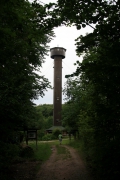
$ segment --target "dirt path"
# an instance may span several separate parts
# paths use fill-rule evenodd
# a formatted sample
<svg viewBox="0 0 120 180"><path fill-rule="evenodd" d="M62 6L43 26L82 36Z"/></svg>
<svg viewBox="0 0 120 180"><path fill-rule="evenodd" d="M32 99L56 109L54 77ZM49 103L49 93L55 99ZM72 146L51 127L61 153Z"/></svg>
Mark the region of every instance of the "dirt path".
<svg viewBox="0 0 120 180"><path fill-rule="evenodd" d="M61 145L61 146L66 148L66 155L62 154L58 154L57 151L56 147L54 145L52 148L53 153L52 154L48 161L47 161L41 166L40 170L37 175L36 180L91 180L90 176L89 176L85 166L83 162L78 154L75 149L72 148L68 146Z"/></svg>

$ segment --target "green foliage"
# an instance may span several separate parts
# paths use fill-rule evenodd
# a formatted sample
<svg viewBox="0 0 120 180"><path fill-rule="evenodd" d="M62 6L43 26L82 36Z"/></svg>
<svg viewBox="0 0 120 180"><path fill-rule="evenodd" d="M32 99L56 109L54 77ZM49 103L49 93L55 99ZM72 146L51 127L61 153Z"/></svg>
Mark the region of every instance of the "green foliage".
<svg viewBox="0 0 120 180"><path fill-rule="evenodd" d="M76 139L72 139L72 140L68 142L68 145L76 149L82 158L86 161L86 155L85 157L86 153L86 151L85 153L84 148L83 141L78 139L74 140Z"/></svg>
<svg viewBox="0 0 120 180"><path fill-rule="evenodd" d="M58 139L58 135L62 132L58 129L54 130L51 134L45 134L42 138L43 141L47 141L54 140Z"/></svg>
<svg viewBox="0 0 120 180"><path fill-rule="evenodd" d="M47 140L47 138L45 134L46 129L50 128L53 124L53 105L47 104L43 104L45 105L39 105L34 107L33 110L34 110L31 116L31 120L30 118L27 124L28 127L31 128L35 128L39 129L38 132L38 140L42 140L42 136L43 138L43 139ZM52 138L53 140L53 137Z"/></svg>
<svg viewBox="0 0 120 180"><path fill-rule="evenodd" d="M62 115L63 113L62 117L63 121L63 126L65 126L69 134L70 133L72 133L76 138L76 132L78 132L78 115L80 111L81 97L82 95L80 91L81 91L81 87L79 87L80 85L80 79L78 78L74 79L76 78L68 78L65 85L64 92L65 98L66 96L67 104L66 102L63 106Z"/></svg>
<svg viewBox="0 0 120 180"><path fill-rule="evenodd" d="M10 163L12 163L13 160L17 158L20 152L20 147L18 145L10 143L7 143L0 141L0 148L1 146L0 151L0 171L1 171L5 168L7 168Z"/></svg>
<svg viewBox="0 0 120 180"><path fill-rule="evenodd" d="M46 134L42 137L42 141L47 141L54 140L58 139L58 134L60 133L57 133L61 131L56 131L58 130L54 131L54 132L50 134Z"/></svg>
<svg viewBox="0 0 120 180"><path fill-rule="evenodd" d="M75 78L68 79L65 88L65 93L67 97L67 104L72 104L74 110L79 109L76 113L77 118L76 120L78 127L80 137L87 160L93 169L94 172L96 172L96 179L100 178L105 180L109 179L111 180L119 178L119 172L118 168L120 165L119 161L120 157L120 149L119 145L120 135L120 130L119 126L120 122L120 100L120 86L119 82L120 76L120 65L119 61L120 57L120 25L119 12L120 6L119 1L85 1L87 0L75 2L73 1L69 2L65 0L59 0L58 3L62 16L61 17L65 20L67 24L75 24L79 30L83 24L88 25L91 27L93 26L93 32L84 36L81 36L76 39L76 51L78 56L84 55L81 63L77 61L75 64L76 66L76 71L71 75L66 76ZM66 121L66 126L70 122ZM70 116L66 111L66 115Z"/></svg>
<svg viewBox="0 0 120 180"><path fill-rule="evenodd" d="M0 132L0 138L1 142L0 146L2 146L2 154L0 155L1 163L2 165L6 160L6 164L10 162L10 159L14 159L14 151L10 150L13 144L16 137L16 131L20 131L29 126L29 122L31 122L34 118L35 113L32 101L39 96L43 96L46 89L51 87L47 79L43 76L38 75L37 71L38 72L42 66L42 64L44 61L44 56L47 54L48 48L47 44L49 43L53 36L52 28L47 26L49 25L45 21L47 16L47 12L46 8L41 5L38 6L35 1L32 5L29 1L23 0L12 0L8 1L2 0L0 3L0 32L1 36L0 47L0 94L0 115L1 119ZM8 143L8 148L6 148Z"/></svg>
<svg viewBox="0 0 120 180"><path fill-rule="evenodd" d="M1 47L0 52L1 56L0 65L0 69L1 73L0 78L0 104L1 108L0 110L3 126L8 123L12 124L12 128L19 126L26 126L26 122L31 116L33 110L31 105L33 105L32 100L38 97L38 95L43 96L45 91L47 87L50 87L47 79L42 76L40 76L35 72L41 67L43 62L44 56L47 52L47 43L49 43L53 34L50 29L44 26L45 25L42 21L47 13L43 14L40 12L44 9L41 5L39 8L31 4L27 1L21 0L23 1L14 1L9 1L5 3L2 2L0 5L1 9L0 13L1 17L0 22L1 20L1 29L0 27L1 39L0 45ZM38 16L37 10L40 11ZM17 118L17 123L15 122ZM19 125L18 120L20 123Z"/></svg>
<svg viewBox="0 0 120 180"><path fill-rule="evenodd" d="M43 136L42 139L44 141L48 141L52 140L52 137L54 139L52 134L47 134Z"/></svg>
<svg viewBox="0 0 120 180"><path fill-rule="evenodd" d="M38 141L41 141L43 136L45 135L45 131L43 130L38 130L37 133L37 137Z"/></svg>
<svg viewBox="0 0 120 180"><path fill-rule="evenodd" d="M58 137L61 132L59 129L57 129L52 132L54 138L57 139L58 139Z"/></svg>
<svg viewBox="0 0 120 180"><path fill-rule="evenodd" d="M46 117L53 116L53 105L49 104L45 104L41 105L38 105L36 108L37 110L42 112L43 116Z"/></svg>
<svg viewBox="0 0 120 180"><path fill-rule="evenodd" d="M37 121L37 126L40 126L40 129L45 129L43 130L50 128L53 124L53 105L47 104L42 104L44 105L39 105L35 107L37 114L36 119L38 122Z"/></svg>
<svg viewBox="0 0 120 180"><path fill-rule="evenodd" d="M51 149L51 144L47 143L39 143L37 144L37 148L36 150L36 146L35 142L31 142L33 143L29 143L29 146L33 148L34 152L34 157L33 157L35 160L44 161L48 160L52 152Z"/></svg>

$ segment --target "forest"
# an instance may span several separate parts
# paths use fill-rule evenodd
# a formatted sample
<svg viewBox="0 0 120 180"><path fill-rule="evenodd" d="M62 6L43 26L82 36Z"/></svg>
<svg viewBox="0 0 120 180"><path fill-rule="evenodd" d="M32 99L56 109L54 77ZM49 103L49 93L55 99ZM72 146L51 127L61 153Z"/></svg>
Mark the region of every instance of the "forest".
<svg viewBox="0 0 120 180"><path fill-rule="evenodd" d="M0 42L0 125L0 172L2 177L4 171L9 165L15 156L19 155L19 143L15 141L16 134L28 127L36 127L40 129L41 137L44 133L44 130L52 125L52 105L43 105L35 106L32 99L36 99L40 96L43 97L47 88L51 88L51 83L43 76L41 76L36 72L41 70L44 59L49 50L48 43L55 37L53 29L62 25L67 26L75 26L78 30L87 26L93 27L93 32L89 33L84 36L80 35L76 40L76 54L83 57L83 61L75 60L76 71L66 75L66 83L63 90L67 103L63 104L62 113L62 122L67 131L73 133L75 137L79 139L86 157L88 164L95 174L96 179L104 180L108 180L118 179L120 175L120 114L120 0L114 0L59 0L55 3L44 4L36 1L31 3L26 0L8 0L10 1L0 0L0 33L1 37Z"/></svg>

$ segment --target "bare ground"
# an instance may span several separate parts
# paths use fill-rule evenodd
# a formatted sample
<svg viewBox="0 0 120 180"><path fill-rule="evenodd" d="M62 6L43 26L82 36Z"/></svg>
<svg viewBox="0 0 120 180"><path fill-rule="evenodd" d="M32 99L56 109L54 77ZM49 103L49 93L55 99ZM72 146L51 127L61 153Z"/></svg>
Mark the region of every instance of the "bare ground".
<svg viewBox="0 0 120 180"><path fill-rule="evenodd" d="M51 149L53 149L53 152L49 160L44 163L41 167L40 170L37 175L36 180L91 180L90 175L89 175L85 166L85 165L76 151L76 150L68 146L64 146L68 152L67 155L67 156L63 154L61 155L58 154L55 146Z"/></svg>
<svg viewBox="0 0 120 180"><path fill-rule="evenodd" d="M52 149L52 154L50 158L46 162L41 165L40 166L41 162L26 162L14 165L11 167L13 172L13 180L92 180L88 172L84 163L78 154L76 150L71 147L63 145L61 145L61 147L65 147L67 153L65 154L58 154L57 151L56 146L53 146ZM36 170L36 166L38 169L38 166L40 170Z"/></svg>

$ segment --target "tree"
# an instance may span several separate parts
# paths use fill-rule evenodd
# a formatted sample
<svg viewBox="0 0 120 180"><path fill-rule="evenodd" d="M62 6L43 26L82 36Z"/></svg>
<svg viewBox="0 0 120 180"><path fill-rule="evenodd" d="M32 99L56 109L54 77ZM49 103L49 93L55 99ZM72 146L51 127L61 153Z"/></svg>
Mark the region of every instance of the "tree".
<svg viewBox="0 0 120 180"><path fill-rule="evenodd" d="M81 95L80 90L81 86L80 88L79 76L78 78L68 78L64 86L65 86L63 91L65 96L65 100L68 101L63 105L62 112L62 122L63 126L65 126L68 132L73 134L75 137L76 138L77 133L78 135L78 117L80 110L80 99Z"/></svg>
<svg viewBox="0 0 120 180"><path fill-rule="evenodd" d="M88 25L93 28L93 32L84 36L81 36L76 39L76 51L79 56L84 55L83 62L76 62L77 66L76 72L71 75L80 76L82 85L85 89L84 90L83 98L85 102L84 107L87 107L86 111L83 111L83 107L81 103L79 118L80 131L84 130L82 134L84 135L87 131L86 137L89 136L89 129L92 136L92 144L88 146L90 148L94 147L93 152L91 156L94 160L95 165L93 166L99 168L99 174L97 170L97 172L102 179L116 179L119 175L119 169L118 171L120 155L119 153L120 149L119 143L120 135L119 123L120 125L120 118L119 120L120 113L119 109L120 103L120 88L119 84L120 72L120 65L119 61L120 57L120 20L119 16L120 4L118 0L114 1L115 0L106 1L102 0L90 1L85 0L83 1L74 1L58 0L58 8L60 9L58 15L60 20L64 23L68 25L75 25L79 29ZM56 8L56 14L58 9Z"/></svg>
<svg viewBox="0 0 120 180"><path fill-rule="evenodd" d="M38 114L38 119L40 119L42 120L42 123L40 123L41 127L41 129L45 130L44 131L49 128L53 125L53 105L49 104L42 104L44 105L39 105L35 107ZM43 118L41 119L41 114Z"/></svg>
<svg viewBox="0 0 120 180"><path fill-rule="evenodd" d="M2 9L1 14L1 48L1 81L0 85L1 95L0 99L1 105L1 112L3 117L7 115L12 118L19 119L18 113L21 117L23 113L23 118L25 117L23 112L28 110L26 108L32 105L32 99L35 98L39 95L43 96L47 86L49 88L49 83L47 79L35 73L37 67L41 67L43 60L47 48L46 44L50 41L52 34L49 37L50 30L44 30L48 28L43 26L42 21L40 24L40 14L39 17L36 11L37 8L33 6L27 1L13 1L15 2L10 1L5 4L3 2L1 5ZM45 15L41 13L41 21ZM41 12L44 9L41 5ZM8 10L8 6L11 7ZM9 16L7 15L12 14ZM13 109L13 111L10 110Z"/></svg>
<svg viewBox="0 0 120 180"><path fill-rule="evenodd" d="M44 61L44 56L47 54L48 48L47 44L49 43L53 36L52 28L46 23L47 11L45 7L35 2L31 4L28 0L14 0L6 1L2 0L0 3L0 33L1 37L0 46L0 81L0 115L1 119L0 132L0 141L2 146L0 158L1 166L6 165L7 159L5 159L9 156L9 152L11 153L10 156L12 156L12 152L8 151L8 146L12 141L12 134L16 133L16 131L28 126L27 121L31 119L31 115L33 112L33 99L37 99L38 95L43 96L46 89L50 87L50 84L47 79L43 76L39 76L37 72L41 68Z"/></svg>

